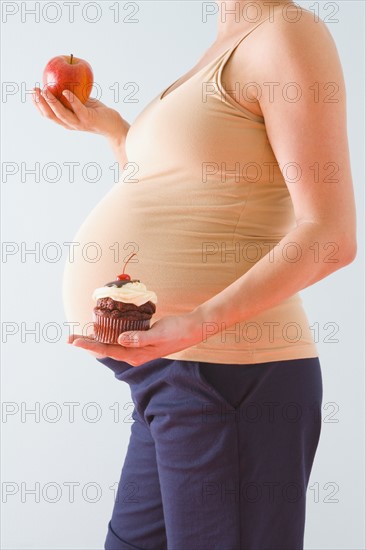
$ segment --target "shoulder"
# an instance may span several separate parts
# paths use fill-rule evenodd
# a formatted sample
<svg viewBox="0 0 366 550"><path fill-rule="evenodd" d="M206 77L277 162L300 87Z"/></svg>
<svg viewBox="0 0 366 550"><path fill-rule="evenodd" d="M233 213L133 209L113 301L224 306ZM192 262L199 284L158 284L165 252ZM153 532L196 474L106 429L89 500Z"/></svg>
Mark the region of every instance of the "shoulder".
<svg viewBox="0 0 366 550"><path fill-rule="evenodd" d="M261 40L256 41L256 58L262 62L256 64L255 76L260 79L267 78L288 79L290 76L292 80L309 81L316 79L323 81L332 77L341 82L343 78L340 60L335 41L326 23L314 13L298 6L291 6L291 10L276 10L272 18L263 25L261 31Z"/></svg>

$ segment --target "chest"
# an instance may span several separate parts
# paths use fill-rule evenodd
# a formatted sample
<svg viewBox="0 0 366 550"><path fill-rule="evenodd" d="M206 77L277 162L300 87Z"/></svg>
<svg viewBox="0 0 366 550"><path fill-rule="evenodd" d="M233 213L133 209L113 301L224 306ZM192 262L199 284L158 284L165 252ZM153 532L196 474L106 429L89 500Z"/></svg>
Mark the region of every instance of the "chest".
<svg viewBox="0 0 366 550"><path fill-rule="evenodd" d="M258 81L258 65L260 62L258 48L258 40L262 40L266 37L248 36L246 40L220 59L217 49L209 49L198 63L189 71L166 89L163 93L161 97L166 98L169 94L174 93L200 75L203 70L210 64L210 60L214 60L218 58L217 69L220 74L220 79L222 87L225 93L236 103L253 114L261 117L263 114L258 99L261 95L261 87ZM225 47L221 46L220 51L225 53Z"/></svg>

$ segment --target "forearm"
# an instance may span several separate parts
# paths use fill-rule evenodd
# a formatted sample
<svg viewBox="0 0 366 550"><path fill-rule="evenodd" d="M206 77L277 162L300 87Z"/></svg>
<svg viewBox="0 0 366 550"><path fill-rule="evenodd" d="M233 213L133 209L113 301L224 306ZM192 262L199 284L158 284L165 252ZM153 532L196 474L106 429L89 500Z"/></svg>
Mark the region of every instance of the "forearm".
<svg viewBox="0 0 366 550"><path fill-rule="evenodd" d="M225 330L235 323L244 321L266 310L275 306L287 298L318 281L351 262L355 254L351 246L345 244L344 239L337 241L333 233L322 231L319 225L309 222L297 226L291 231L247 272L222 291L196 308L192 313L196 323L201 327L203 332L204 323L210 323L217 326L217 331Z"/></svg>

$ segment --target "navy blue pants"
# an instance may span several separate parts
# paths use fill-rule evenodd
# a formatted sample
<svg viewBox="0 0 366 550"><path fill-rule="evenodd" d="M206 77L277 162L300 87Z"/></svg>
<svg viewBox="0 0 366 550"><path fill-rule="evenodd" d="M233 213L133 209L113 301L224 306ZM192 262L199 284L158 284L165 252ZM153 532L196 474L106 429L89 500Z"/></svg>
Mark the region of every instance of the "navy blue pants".
<svg viewBox="0 0 366 550"><path fill-rule="evenodd" d="M134 407L130 438L105 543L106 550L303 550L306 495L308 482L321 431L322 378L319 357L241 365L157 359L136 367L110 358L97 359L113 370L116 378L129 384Z"/></svg>

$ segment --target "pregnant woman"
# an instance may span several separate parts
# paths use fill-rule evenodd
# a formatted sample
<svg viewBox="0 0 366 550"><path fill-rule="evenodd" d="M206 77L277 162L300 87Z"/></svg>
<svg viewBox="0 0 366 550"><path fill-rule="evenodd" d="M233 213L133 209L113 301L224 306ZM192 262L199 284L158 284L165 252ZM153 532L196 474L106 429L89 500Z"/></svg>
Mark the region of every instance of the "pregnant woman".
<svg viewBox="0 0 366 550"><path fill-rule="evenodd" d="M106 550L294 550L303 548L306 492L321 429L322 381L319 358L299 292L352 262L356 254L356 217L346 127L346 90L336 46L324 22L291 2L217 2L218 36L195 66L153 99L130 126L116 111L90 99L84 106L69 92L74 111L35 88L34 103L43 115L68 129L95 132L106 136L123 168L121 179L92 211L75 237L75 260L66 265L64 284L65 309L69 320L81 325L69 342L86 350L130 387L134 406L130 440L105 541ZM114 279L130 252L137 252L125 271L157 293L158 301L150 330L124 333L117 344L100 344L81 330L92 321L93 290ZM76 252L91 241L99 244L103 252L101 260L92 264ZM124 251L117 264L112 249L118 242Z"/></svg>

